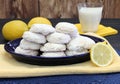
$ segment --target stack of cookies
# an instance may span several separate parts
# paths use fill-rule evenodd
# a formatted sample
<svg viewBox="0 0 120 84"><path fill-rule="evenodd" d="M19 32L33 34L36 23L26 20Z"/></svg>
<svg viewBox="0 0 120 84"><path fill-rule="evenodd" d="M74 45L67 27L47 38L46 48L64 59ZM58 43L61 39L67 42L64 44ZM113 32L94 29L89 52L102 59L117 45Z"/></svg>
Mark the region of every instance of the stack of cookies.
<svg viewBox="0 0 120 84"><path fill-rule="evenodd" d="M22 35L23 38L20 43L19 45L15 50L16 53L18 53L26 55L30 55L34 56L38 55L39 51L39 50L43 44L44 45L46 42L46 36L49 34L53 33L55 31L55 27L54 29L51 25L43 24L36 24L32 25L32 26L29 31L24 32L23 37Z"/></svg>
<svg viewBox="0 0 120 84"><path fill-rule="evenodd" d="M53 33L47 36L47 39L48 43L47 43L42 47L39 49L44 52L41 56L44 57L49 57L47 56L52 57L62 57L66 56L67 46L66 46L72 39L78 37L76 36L80 36L79 35L77 31L77 29L74 24L73 24L66 22L59 22L55 27L56 31Z"/></svg>
<svg viewBox="0 0 120 84"><path fill-rule="evenodd" d="M16 54L17 53L28 55L32 55L34 56L38 55L42 57L62 57L76 55L84 53L87 53L88 51L95 43L93 40L87 37L79 35L79 34L75 25L71 23L65 22L59 22L55 27L55 28L50 25L44 24L36 24L32 25L32 26L29 31L28 31L23 34L23 38L20 43L20 44L15 50ZM42 54L38 54L40 50L41 52L42 50Z"/></svg>

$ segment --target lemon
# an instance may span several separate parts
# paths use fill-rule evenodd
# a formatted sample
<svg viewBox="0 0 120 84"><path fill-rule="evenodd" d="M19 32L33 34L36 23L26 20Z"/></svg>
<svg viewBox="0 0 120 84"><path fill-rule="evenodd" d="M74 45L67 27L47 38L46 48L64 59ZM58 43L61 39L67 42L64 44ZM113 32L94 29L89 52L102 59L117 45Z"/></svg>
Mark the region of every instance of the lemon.
<svg viewBox="0 0 120 84"><path fill-rule="evenodd" d="M100 66L107 66L112 63L113 57L111 48L107 45L103 43L96 43L91 49L90 55L91 59L91 60L95 65Z"/></svg>
<svg viewBox="0 0 120 84"><path fill-rule="evenodd" d="M7 40L14 40L14 39L22 37L23 33L28 30L28 27L26 23L20 20L12 20L14 21L10 21L5 24L2 29L2 33L3 37Z"/></svg>
<svg viewBox="0 0 120 84"><path fill-rule="evenodd" d="M50 22L51 21L46 18L42 17L36 17L32 18L28 23L28 27L30 28L33 24L37 23L40 24L45 24L52 25L52 23Z"/></svg>

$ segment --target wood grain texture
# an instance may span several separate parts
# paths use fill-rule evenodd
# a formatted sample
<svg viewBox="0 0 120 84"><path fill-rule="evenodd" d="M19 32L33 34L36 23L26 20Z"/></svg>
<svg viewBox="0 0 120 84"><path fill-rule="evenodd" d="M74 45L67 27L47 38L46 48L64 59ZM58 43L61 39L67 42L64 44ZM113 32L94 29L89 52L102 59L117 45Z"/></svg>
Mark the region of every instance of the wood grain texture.
<svg viewBox="0 0 120 84"><path fill-rule="evenodd" d="M38 12L38 0L0 0L0 18L24 18L38 16L39 15Z"/></svg>
<svg viewBox="0 0 120 84"><path fill-rule="evenodd" d="M39 0L40 4L40 16L42 16L50 18L70 18L78 16L77 15L77 7L76 7L79 2L83 2L86 0Z"/></svg>
<svg viewBox="0 0 120 84"><path fill-rule="evenodd" d="M86 2L102 2L104 0L86 0Z"/></svg>
<svg viewBox="0 0 120 84"><path fill-rule="evenodd" d="M59 18L67 18L78 17L77 4L81 2L85 2L85 0L61 0L61 13L60 11L61 17Z"/></svg>
<svg viewBox="0 0 120 84"><path fill-rule="evenodd" d="M60 0L39 0L40 5L39 6L40 12L40 16L46 17L49 18L59 18L60 16L61 7Z"/></svg>
<svg viewBox="0 0 120 84"><path fill-rule="evenodd" d="M104 6L103 13L103 17L106 18L120 18L120 14L119 9L120 11L119 7L120 9L120 0L103 0Z"/></svg>
<svg viewBox="0 0 120 84"><path fill-rule="evenodd" d="M117 10L115 12L115 15L111 18L120 18L120 0L115 0L115 2L113 10ZM108 18L109 18L109 17L108 16Z"/></svg>
<svg viewBox="0 0 120 84"><path fill-rule="evenodd" d="M0 0L0 18L6 18L10 17L11 9L11 0Z"/></svg>
<svg viewBox="0 0 120 84"><path fill-rule="evenodd" d="M13 11L11 12L14 14L12 14L14 18L24 18L38 16L39 15L38 12L38 0L12 0L12 7Z"/></svg>
<svg viewBox="0 0 120 84"><path fill-rule="evenodd" d="M38 16L42 16L48 18L73 18L78 17L77 6L78 3L83 2L99 2L103 1L104 6L103 11L103 18L120 18L120 14L119 10L120 6L120 1L118 0L0 0L0 18L28 18Z"/></svg>

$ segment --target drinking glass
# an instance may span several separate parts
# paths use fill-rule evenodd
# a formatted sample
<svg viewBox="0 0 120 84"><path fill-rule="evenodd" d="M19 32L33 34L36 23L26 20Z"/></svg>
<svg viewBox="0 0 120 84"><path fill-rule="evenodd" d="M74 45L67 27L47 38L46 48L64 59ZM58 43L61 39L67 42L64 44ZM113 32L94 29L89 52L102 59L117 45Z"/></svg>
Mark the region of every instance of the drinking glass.
<svg viewBox="0 0 120 84"><path fill-rule="evenodd" d="M77 5L79 17L79 19L82 29L83 32L96 32L98 30L98 26L100 23L102 14L103 6L101 2L83 2L85 3L80 3Z"/></svg>

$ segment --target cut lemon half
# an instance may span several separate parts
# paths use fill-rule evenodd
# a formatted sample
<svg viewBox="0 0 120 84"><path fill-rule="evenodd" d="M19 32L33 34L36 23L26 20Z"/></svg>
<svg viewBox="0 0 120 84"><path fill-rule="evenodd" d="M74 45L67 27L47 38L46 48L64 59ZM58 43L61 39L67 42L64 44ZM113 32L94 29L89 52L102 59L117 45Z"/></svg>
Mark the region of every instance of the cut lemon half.
<svg viewBox="0 0 120 84"><path fill-rule="evenodd" d="M107 45L103 43L96 43L91 49L90 56L91 60L95 65L100 66L107 66L112 63L113 59L112 51L110 47L110 46Z"/></svg>

